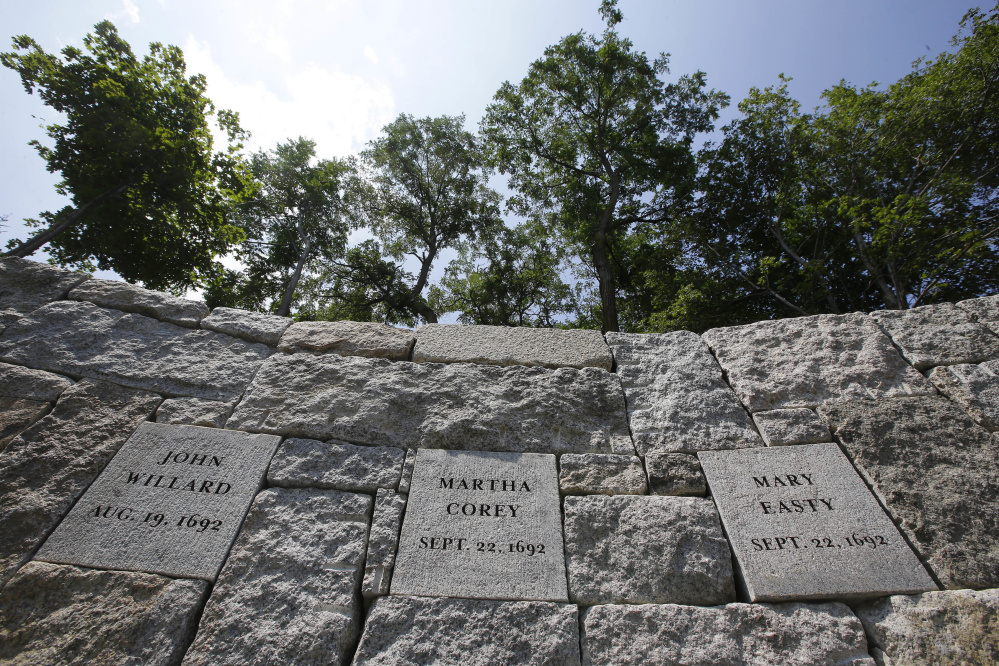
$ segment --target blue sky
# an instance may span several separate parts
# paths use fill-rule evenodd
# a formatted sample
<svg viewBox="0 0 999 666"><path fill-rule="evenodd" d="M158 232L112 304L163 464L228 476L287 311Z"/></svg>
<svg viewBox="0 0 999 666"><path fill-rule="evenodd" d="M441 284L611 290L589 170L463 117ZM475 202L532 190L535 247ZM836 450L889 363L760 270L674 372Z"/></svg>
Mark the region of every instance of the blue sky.
<svg viewBox="0 0 999 666"><path fill-rule="evenodd" d="M208 76L209 95L219 107L239 110L244 126L252 132L251 149L270 149L278 142L301 135L315 140L320 157L342 156L359 150L399 113L428 116L465 114L472 130L503 80L519 81L547 46L576 31L600 32L599 1L551 0L488 2L481 0L199 0L87 0L36 2L0 0L2 49L9 50L12 35L28 34L50 52L80 41L98 20L111 19L136 52L143 55L152 40L182 46L190 70ZM946 51L965 11L982 3L958 1L798 0L618 0L626 20L617 29L650 55L670 52L672 76L704 70L710 86L727 92L734 100L727 117L752 86L772 85L782 72L794 78L790 91L808 109L820 104L820 92L844 78L851 83L892 82L909 71L913 59ZM53 189L56 179L26 142L44 136L38 124L55 119L54 114L25 93L16 74L3 68L0 72L0 184L0 213L11 216L0 242L24 233L20 220L66 205Z"/></svg>

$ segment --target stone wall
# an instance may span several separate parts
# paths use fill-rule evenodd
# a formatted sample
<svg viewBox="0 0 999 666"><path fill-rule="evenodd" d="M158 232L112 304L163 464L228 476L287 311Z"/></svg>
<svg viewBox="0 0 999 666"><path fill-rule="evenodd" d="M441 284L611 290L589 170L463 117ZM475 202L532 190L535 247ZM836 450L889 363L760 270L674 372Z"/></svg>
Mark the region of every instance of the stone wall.
<svg viewBox="0 0 999 666"><path fill-rule="evenodd" d="M798 318L713 330L652 335L432 325L413 331L355 322L305 322L205 305L20 259L2 259L0 277L0 663L325 664L965 664L999 660L999 296L896 312Z"/></svg>

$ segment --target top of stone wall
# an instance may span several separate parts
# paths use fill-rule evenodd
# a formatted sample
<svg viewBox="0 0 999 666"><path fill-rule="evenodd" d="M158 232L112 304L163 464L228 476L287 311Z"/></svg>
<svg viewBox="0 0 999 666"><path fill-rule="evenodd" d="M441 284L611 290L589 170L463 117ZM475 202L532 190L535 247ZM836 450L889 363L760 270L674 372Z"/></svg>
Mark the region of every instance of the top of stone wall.
<svg viewBox="0 0 999 666"><path fill-rule="evenodd" d="M184 299L165 293L147 289L121 281L100 279L90 279L72 290L68 296L71 300L86 301L105 308L145 315L166 322L189 328L198 328L200 321L209 314L209 309L203 302Z"/></svg>
<svg viewBox="0 0 999 666"><path fill-rule="evenodd" d="M72 288L89 279L89 275L19 258L0 258L0 310L10 310L24 314L32 311L51 301L63 299Z"/></svg>

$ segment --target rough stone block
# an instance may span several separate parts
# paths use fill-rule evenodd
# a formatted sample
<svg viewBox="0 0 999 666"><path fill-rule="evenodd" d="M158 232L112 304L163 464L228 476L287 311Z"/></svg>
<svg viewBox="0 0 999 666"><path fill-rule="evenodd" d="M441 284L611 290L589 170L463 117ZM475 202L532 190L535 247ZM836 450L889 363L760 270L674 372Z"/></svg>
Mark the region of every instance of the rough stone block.
<svg viewBox="0 0 999 666"><path fill-rule="evenodd" d="M289 317L283 317L231 308L220 307L212 310L211 314L200 322L201 328L237 337L252 342L274 346L278 344L283 334L294 321Z"/></svg>
<svg viewBox="0 0 999 666"><path fill-rule="evenodd" d="M403 361L408 360L415 340L415 335L412 331L393 327L378 323L343 321L314 321L312 322L296 322L285 331L279 342L278 350L291 353L304 352L319 354L333 353L343 356L359 356Z"/></svg>
<svg viewBox="0 0 999 666"><path fill-rule="evenodd" d="M416 449L411 448L406 450L406 456L398 489L400 493L408 494L410 490L413 469L417 453Z"/></svg>
<svg viewBox="0 0 999 666"><path fill-rule="evenodd" d="M523 452L612 453L610 442L614 436L628 437L623 397L616 376L596 368L551 370L518 366L500 367L465 364L418 364L332 355L274 355L263 364L226 427L315 439L335 438L357 443L412 448L440 448Z"/></svg>
<svg viewBox="0 0 999 666"><path fill-rule="evenodd" d="M370 496L308 489L268 489L258 494L209 599L195 639L184 660L184 665L305 664L346 664L359 631L360 605L358 594L371 510Z"/></svg>
<svg viewBox="0 0 999 666"><path fill-rule="evenodd" d="M70 290L92 276L85 273L71 271L24 259L3 256L0 260L0 310L12 310L19 313L28 313L52 301L65 298Z"/></svg>
<svg viewBox="0 0 999 666"><path fill-rule="evenodd" d="M565 494L644 494L647 490L647 480L641 460L635 456L595 454L563 454L559 461L559 483L561 492Z"/></svg>
<svg viewBox="0 0 999 666"><path fill-rule="evenodd" d="M738 396L751 412L798 407L814 407L830 401L873 398L878 399L909 395L934 395L935 391L928 381L904 360L874 320L864 314L852 313L845 315L824 315L759 322L748 325L708 330L703 336L714 352Z"/></svg>
<svg viewBox="0 0 999 666"><path fill-rule="evenodd" d="M826 443L768 449L708 452L698 454L736 560L738 581L747 600L751 602L865 598L938 589L928 573L837 445Z"/></svg>
<svg viewBox="0 0 999 666"><path fill-rule="evenodd" d="M871 643L871 651L880 666L903 665L950 666L999 663L999 589L978 591L961 590L932 592L911 596L892 596L859 606L856 611L865 628Z"/></svg>
<svg viewBox="0 0 999 666"><path fill-rule="evenodd" d="M104 308L140 314L162 321L189 328L198 328L199 322L210 313L204 302L185 299L165 293L150 290L122 281L99 279L90 279L72 290L68 296L71 300L86 301Z"/></svg>
<svg viewBox="0 0 999 666"><path fill-rule="evenodd" d="M942 393L965 409L975 421L991 431L999 431L999 360L977 365L964 365L944 366L936 368L929 374L930 380Z"/></svg>
<svg viewBox="0 0 999 666"><path fill-rule="evenodd" d="M488 666L498 664L579 666L580 662L578 612L574 605L545 602L505 602L474 600L387 596L376 599L369 613L353 664L357 666L409 666L413 664L434 664L438 666Z"/></svg>
<svg viewBox="0 0 999 666"><path fill-rule="evenodd" d="M25 313L22 313L12 309L0 309L0 333L2 333L5 328L18 320Z"/></svg>
<svg viewBox="0 0 999 666"><path fill-rule="evenodd" d="M418 451L391 587L392 595L449 596L483 599L567 601L556 461L553 455L446 451L425 449Z"/></svg>
<svg viewBox="0 0 999 666"><path fill-rule="evenodd" d="M282 487L309 487L373 493L381 488L396 489L398 485L405 456L405 450L391 447L359 446L337 441L324 442L316 440L289 438L282 443L270 466L267 477L270 485Z"/></svg>
<svg viewBox="0 0 999 666"><path fill-rule="evenodd" d="M0 397L0 452L4 449L9 441L23 430L47 414L52 408L51 403L23 399Z"/></svg>
<svg viewBox="0 0 999 666"><path fill-rule="evenodd" d="M156 411L156 422L161 423L179 425L190 425L219 428L223 428L234 407L233 403L195 398L172 398L164 401Z"/></svg>
<svg viewBox="0 0 999 666"><path fill-rule="evenodd" d="M999 440L974 422L960 408L940 396L825 405L819 411L848 453L932 570L947 589L999 587L999 478L995 472L999 451Z"/></svg>
<svg viewBox="0 0 999 666"><path fill-rule="evenodd" d="M194 632L198 614L207 594L207 582L192 580L177 580L149 574L91 570L31 561L25 565L0 592L0 664L43 664L55 666L74 664L134 664L173 666L179 662Z"/></svg>
<svg viewBox="0 0 999 666"><path fill-rule="evenodd" d="M616 665L673 664L685 666L707 666L715 664L775 664L809 666L817 664L844 666L874 666L868 653L863 628L850 609L840 603L812 604L791 603L779 604L734 604L710 608L676 605L598 605L583 612L583 665L612 664Z"/></svg>
<svg viewBox="0 0 999 666"><path fill-rule="evenodd" d="M832 442L832 437L828 428L818 415L812 410L807 408L795 408L757 412L752 415L764 440L768 446L775 446Z"/></svg>
<svg viewBox="0 0 999 666"><path fill-rule="evenodd" d="M83 381L65 390L51 412L10 441L0 456L0 523L0 587L28 559L138 426L152 415L161 400L159 396L102 382Z"/></svg>
<svg viewBox="0 0 999 666"><path fill-rule="evenodd" d="M749 417L723 379L721 369L705 343L695 334L685 331L651 335L608 333L607 338L613 352L626 397L629 421L638 454L643 456L654 449L673 452L763 446L762 442Z"/></svg>
<svg viewBox="0 0 999 666"><path fill-rule="evenodd" d="M268 463L280 439L276 437L192 426L142 423L38 551L35 559L65 564L152 573L214 581L254 496L261 486Z"/></svg>
<svg viewBox="0 0 999 666"><path fill-rule="evenodd" d="M981 323L998 335L999 335L999 294L989 296L961 301L956 304L957 306L970 314L973 321Z"/></svg>
<svg viewBox="0 0 999 666"><path fill-rule="evenodd" d="M710 605L735 601L735 590L729 546L723 534L717 511L710 499L681 497L639 496L569 496L564 499L566 554L568 568L570 600L582 605L613 603L674 603Z"/></svg>
<svg viewBox="0 0 999 666"><path fill-rule="evenodd" d="M649 483L649 493L655 495L704 497L707 492L707 485L697 456L692 454L652 452L646 456L645 462Z"/></svg>
<svg viewBox="0 0 999 666"><path fill-rule="evenodd" d="M887 332L909 362L918 370L924 370L935 366L965 363L978 363L999 358L999 338L984 325L973 321L970 314L952 303L942 303L905 310L881 310L870 314Z"/></svg>
<svg viewBox="0 0 999 666"><path fill-rule="evenodd" d="M40 370L2 363L0 363L0 397L19 398L45 402L55 402L63 391L73 384L71 380L62 376Z"/></svg>
<svg viewBox="0 0 999 666"><path fill-rule="evenodd" d="M569 367L573 368L596 367L611 371L613 359L601 332L593 330L573 330L475 325L470 326L429 324L417 329L413 358L414 363L450 363L459 362L495 365L512 365L541 366L550 368Z"/></svg>
<svg viewBox="0 0 999 666"><path fill-rule="evenodd" d="M395 562L403 513L407 502L406 496L387 489L379 489L375 498L374 511L368 540L364 574L361 590L362 596L366 599L371 599L388 594Z"/></svg>
<svg viewBox="0 0 999 666"><path fill-rule="evenodd" d="M239 397L261 363L272 351L267 347L208 331L192 330L139 315L103 309L86 302L66 301L49 304L27 315L6 330L0 342L0 360L79 377L108 380L123 386L154 391L171 396L182 396L231 401Z"/></svg>

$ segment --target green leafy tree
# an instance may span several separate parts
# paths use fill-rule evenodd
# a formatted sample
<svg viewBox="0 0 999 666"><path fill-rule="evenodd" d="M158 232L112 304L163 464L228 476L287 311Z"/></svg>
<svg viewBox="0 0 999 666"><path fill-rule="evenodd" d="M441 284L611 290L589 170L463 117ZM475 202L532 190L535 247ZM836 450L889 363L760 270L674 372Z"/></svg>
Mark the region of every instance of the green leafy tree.
<svg viewBox="0 0 999 666"><path fill-rule="evenodd" d="M214 259L243 238L241 230L229 222L230 203L246 195L247 183L238 155L243 136L236 113L216 110L205 94L206 80L202 75L187 77L181 49L153 42L148 55L139 60L111 23L104 20L84 40L84 50L66 46L59 56L47 53L27 35L14 38L14 51L0 54L0 63L18 73L28 94L37 91L44 104L65 115L66 121L45 127L52 145L32 141L49 170L62 176L56 190L73 202L57 212L45 212L30 225L43 228L28 241L10 243L8 256L28 256L46 244L53 259L61 265L114 270L128 281L140 281L150 288L181 291L214 279L218 267ZM226 150L214 153L209 118L214 114L230 140Z"/></svg>
<svg viewBox="0 0 999 666"><path fill-rule="evenodd" d="M512 211L542 220L563 243L573 248L598 283L600 327L607 332L620 330L620 289L640 289L640 276L629 273L634 262L627 255L636 244L633 237L667 222L690 200L697 167L690 147L697 133L711 130L720 108L727 104L727 95L707 90L704 72L682 77L675 83L665 84L660 77L668 73L668 57L663 53L651 63L645 53L632 51L632 44L613 29L623 19L614 0L603 0L600 10L608 26L600 38L580 32L566 37L546 50L543 58L533 63L520 85L502 84L480 125L492 154L492 163L510 176L510 185L518 194L510 200Z"/></svg>

